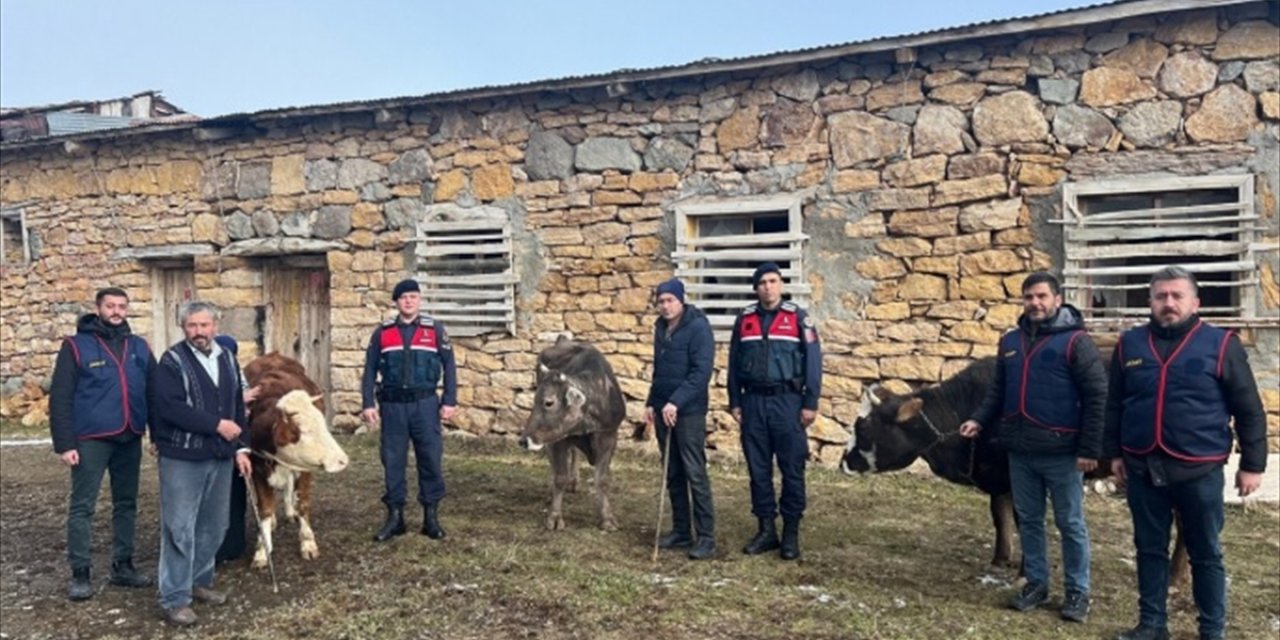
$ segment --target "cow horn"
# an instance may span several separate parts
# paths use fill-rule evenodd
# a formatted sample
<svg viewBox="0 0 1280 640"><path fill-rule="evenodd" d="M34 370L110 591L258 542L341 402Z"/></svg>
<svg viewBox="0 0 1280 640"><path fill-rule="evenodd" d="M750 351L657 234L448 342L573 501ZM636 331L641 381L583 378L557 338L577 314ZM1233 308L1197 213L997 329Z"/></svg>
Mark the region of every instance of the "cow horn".
<svg viewBox="0 0 1280 640"><path fill-rule="evenodd" d="M324 394L320 394L312 396L311 395L311 400L313 403L317 403L322 402L324 398Z"/></svg>
<svg viewBox="0 0 1280 640"><path fill-rule="evenodd" d="M550 373L551 370L543 363L539 361L539 369L540 373L544 375Z"/></svg>
<svg viewBox="0 0 1280 640"><path fill-rule="evenodd" d="M864 391L865 396L872 406L878 406L881 402L881 398L877 392L882 388L879 384L873 384Z"/></svg>

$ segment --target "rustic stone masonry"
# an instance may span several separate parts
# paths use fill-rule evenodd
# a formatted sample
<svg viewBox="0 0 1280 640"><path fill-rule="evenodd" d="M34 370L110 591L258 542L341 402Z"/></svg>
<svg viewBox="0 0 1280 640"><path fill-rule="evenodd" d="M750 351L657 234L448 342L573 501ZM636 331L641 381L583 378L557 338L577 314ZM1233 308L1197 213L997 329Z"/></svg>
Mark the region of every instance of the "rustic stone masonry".
<svg viewBox="0 0 1280 640"><path fill-rule="evenodd" d="M1062 183L1122 175L1255 174L1255 204L1266 244L1280 243L1280 31L1274 6L1260 2L1228 8L1145 16L1069 29L942 43L793 65L561 91L519 92L461 102L436 101L396 108L361 107L255 121L252 128L192 137L190 130L109 135L81 143L7 150L0 164L0 202L24 205L37 259L3 267L3 416L41 415L43 392L59 342L96 288L111 283L133 292L136 331L150 331L151 281L144 261L111 258L115 250L195 244L215 250L194 258L198 296L233 310L264 305L261 255L321 252L330 270L332 403L339 428L356 428L364 347L374 324L391 313L387 290L410 269L413 223L429 213L464 216L482 206L506 212L516 229L517 334L456 339L462 408L452 427L476 434L515 434L531 405L536 352L562 332L592 341L609 356L628 399L628 418L638 424L650 374L653 287L673 274L674 203L695 196L735 197L810 190L804 205L805 270L826 356L821 418L811 431L813 454L827 465L837 461L865 385L878 380L899 391L945 379L978 357L993 355L997 339L1019 316L1019 282L1030 270L1062 268L1061 230L1047 221L1061 217ZM1279 336L1274 321L1246 333L1268 413L1273 451L1280 443ZM1280 309L1277 251L1261 252L1259 296L1263 314L1274 319ZM709 442L714 449L737 450L737 431L726 411L715 410ZM713 407L726 407L723 345L712 390Z"/></svg>

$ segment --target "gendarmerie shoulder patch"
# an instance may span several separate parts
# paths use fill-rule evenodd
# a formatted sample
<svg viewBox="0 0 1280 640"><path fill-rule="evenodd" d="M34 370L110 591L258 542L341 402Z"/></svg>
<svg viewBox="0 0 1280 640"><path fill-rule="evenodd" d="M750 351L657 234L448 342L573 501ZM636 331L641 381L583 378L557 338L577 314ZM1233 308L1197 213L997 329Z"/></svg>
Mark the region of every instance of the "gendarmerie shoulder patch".
<svg viewBox="0 0 1280 640"><path fill-rule="evenodd" d="M419 320L421 326L434 326L435 322L434 319L429 316L421 315Z"/></svg>
<svg viewBox="0 0 1280 640"><path fill-rule="evenodd" d="M741 315L747 315L755 313L757 310L757 304L753 303L744 307L741 312Z"/></svg>
<svg viewBox="0 0 1280 640"><path fill-rule="evenodd" d="M811 329L816 327L816 324L812 317L813 316L805 315L802 323L805 328Z"/></svg>
<svg viewBox="0 0 1280 640"><path fill-rule="evenodd" d="M791 312L795 312L799 310L799 307L794 303L790 301L783 301L780 306L781 309Z"/></svg>
<svg viewBox="0 0 1280 640"><path fill-rule="evenodd" d="M382 327L390 327L396 325L396 318L392 318L384 321L381 324Z"/></svg>

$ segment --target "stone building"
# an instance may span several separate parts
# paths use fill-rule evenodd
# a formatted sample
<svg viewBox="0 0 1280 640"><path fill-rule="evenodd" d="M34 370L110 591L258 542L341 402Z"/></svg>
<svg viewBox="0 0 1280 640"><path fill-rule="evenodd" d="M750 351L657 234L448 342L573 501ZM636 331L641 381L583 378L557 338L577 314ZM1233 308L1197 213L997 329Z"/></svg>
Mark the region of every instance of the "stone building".
<svg viewBox="0 0 1280 640"><path fill-rule="evenodd" d="M1278 244L1280 240L1280 13L1275 2L1235 0L1131 0L1069 11L806 50L402 98L276 110L3 144L0 184L4 238L0 374L7 416L38 412L57 346L100 285L120 285L134 293L135 329L162 345L176 340L172 311L185 297L198 296L228 309L223 329L241 339L246 357L269 348L300 356L329 393L336 426L356 428L363 352L374 324L392 314L388 289L408 273L423 280L428 310L447 321L457 345L463 410L452 427L474 433L513 434L531 405L536 351L563 332L595 342L610 357L638 422L650 372L653 286L677 273L723 334L749 296L750 267L767 257L783 263L789 291L817 317L826 353L822 416L812 433L813 453L828 463L837 458L864 386L875 380L902 389L943 380L975 358L992 355L997 337L1017 319L1020 279L1033 269L1062 273L1069 300L1087 312L1101 340L1145 316L1145 280L1159 264L1186 263L1203 278L1206 315L1241 330L1260 380L1275 448L1280 421ZM735 450L738 437L726 412L714 412L710 447ZM712 402L726 405L721 347Z"/></svg>

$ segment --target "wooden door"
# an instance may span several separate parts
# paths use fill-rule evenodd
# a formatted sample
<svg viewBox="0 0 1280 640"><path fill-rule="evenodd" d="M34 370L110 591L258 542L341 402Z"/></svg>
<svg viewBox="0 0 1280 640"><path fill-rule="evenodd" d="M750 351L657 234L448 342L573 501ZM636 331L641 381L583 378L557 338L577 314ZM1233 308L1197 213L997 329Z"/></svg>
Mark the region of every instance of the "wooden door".
<svg viewBox="0 0 1280 640"><path fill-rule="evenodd" d="M195 298L195 283L193 266L189 264L180 264L158 265L152 269L152 325L151 340L153 350L158 356L174 344L183 339L184 335L178 324L178 312L181 305Z"/></svg>
<svg viewBox="0 0 1280 640"><path fill-rule="evenodd" d="M330 382L329 271L323 267L304 267L285 265L268 265L263 270L266 307L263 346L266 352L277 351L301 362L310 377L325 391L327 412L332 418L332 403L329 398Z"/></svg>

